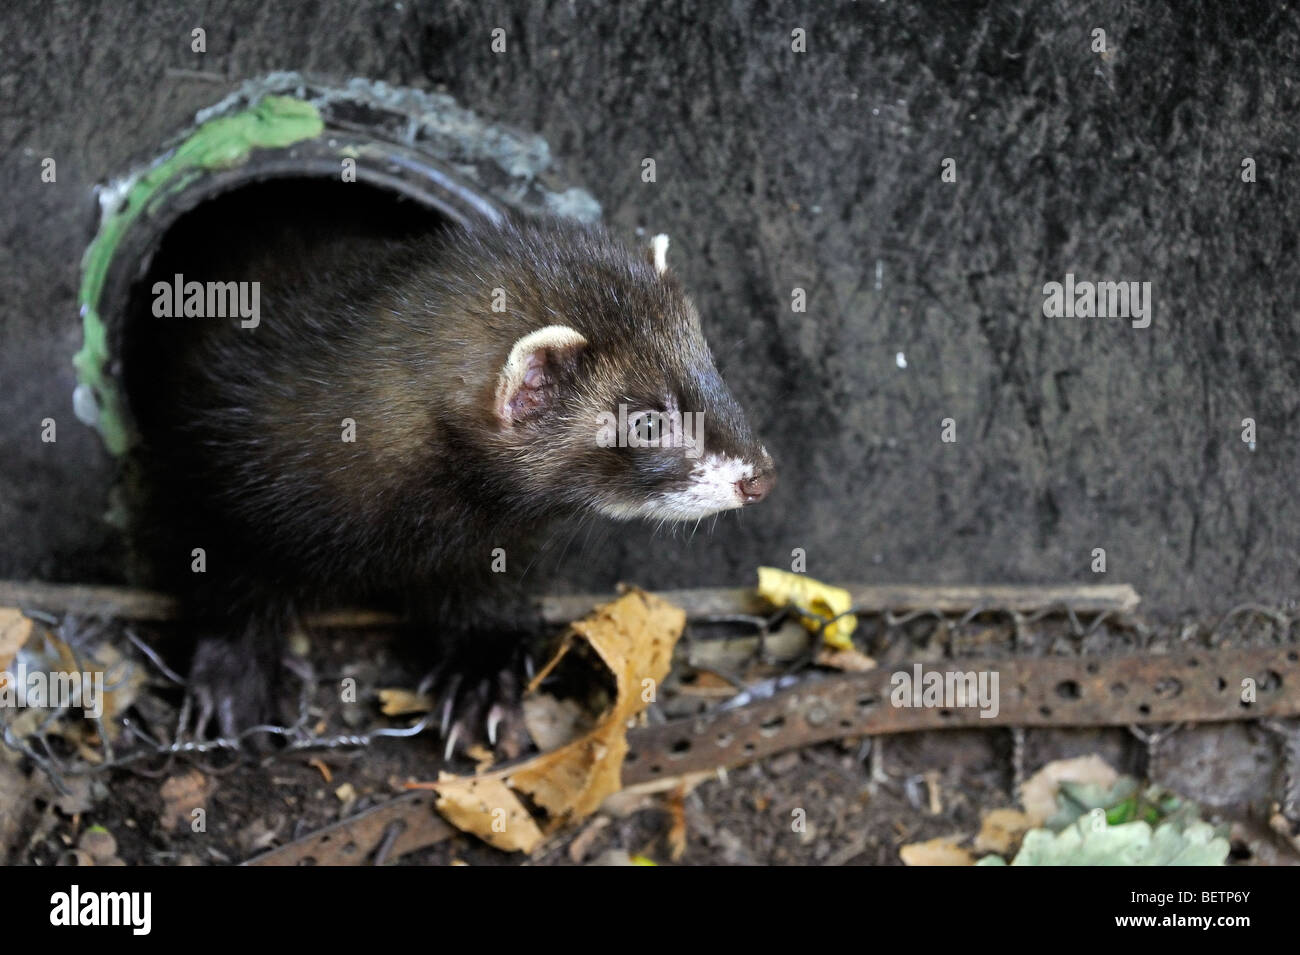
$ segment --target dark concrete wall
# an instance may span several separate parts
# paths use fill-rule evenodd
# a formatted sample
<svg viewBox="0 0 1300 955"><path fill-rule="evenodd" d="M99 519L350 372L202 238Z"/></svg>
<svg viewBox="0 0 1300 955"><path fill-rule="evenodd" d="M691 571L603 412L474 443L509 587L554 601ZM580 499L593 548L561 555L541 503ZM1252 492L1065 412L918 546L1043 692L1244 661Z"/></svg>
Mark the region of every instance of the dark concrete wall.
<svg viewBox="0 0 1300 955"><path fill-rule="evenodd" d="M669 231L674 264L696 295L725 375L779 461L782 485L767 505L675 538L639 527L577 540L565 559L567 580L579 585L736 583L803 546L815 575L876 581L1092 581L1091 549L1107 549L1110 581L1132 581L1156 609L1222 608L1243 598L1284 599L1297 594L1300 334L1297 258L1300 22L1278 3L881 3L781 5L745 0L723 3L262 3L7 4L0 26L0 576L111 579L123 564L101 516L112 465L70 409L79 256L96 220L90 187L137 161L244 78L285 68L443 89L487 116L544 134L574 180L599 197L613 227ZM1155 316L1146 330L1117 319L1044 318L1042 286L1070 272L1087 279L1151 281ZM170 76L169 68L217 72L229 82ZM59 442L40 443L39 420L58 418ZM206 27L208 54L188 51L192 27ZM57 158L58 183L38 181L43 156ZM1241 442L1242 418L1259 422L1256 450ZM509 52L493 55L488 33L506 28ZM791 53L790 30L807 29L808 53ZM657 159L658 183L641 183L640 161ZM807 313L791 312L793 287L808 290ZM942 418L955 419L957 443L940 443ZM1256 160L1258 182L1241 182L1242 158ZM944 158L956 159L957 183L940 181ZM1107 54L1090 50L1096 27L1106 30Z"/></svg>

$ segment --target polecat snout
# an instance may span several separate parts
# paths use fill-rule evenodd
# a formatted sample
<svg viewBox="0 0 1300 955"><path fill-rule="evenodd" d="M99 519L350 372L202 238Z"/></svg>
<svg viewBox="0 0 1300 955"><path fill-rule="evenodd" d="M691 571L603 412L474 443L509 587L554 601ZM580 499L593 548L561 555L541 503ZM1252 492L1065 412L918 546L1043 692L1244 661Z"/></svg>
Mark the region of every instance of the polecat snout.
<svg viewBox="0 0 1300 955"><path fill-rule="evenodd" d="M134 374L156 375L149 409L139 411L151 481L171 504L157 562L187 596L204 635L192 672L196 693L227 733L267 718L276 633L295 606L402 597L410 613L473 665L489 654L490 638L526 630L524 603L513 586L529 563L526 542L550 520L593 512L616 518L687 521L761 500L773 486L773 465L716 370L695 307L665 263L666 239L638 253L601 230L551 221L456 229L410 242L366 241L248 263L243 279L261 282L257 325L226 318L145 318L150 333L168 341L165 369L139 369Z"/></svg>

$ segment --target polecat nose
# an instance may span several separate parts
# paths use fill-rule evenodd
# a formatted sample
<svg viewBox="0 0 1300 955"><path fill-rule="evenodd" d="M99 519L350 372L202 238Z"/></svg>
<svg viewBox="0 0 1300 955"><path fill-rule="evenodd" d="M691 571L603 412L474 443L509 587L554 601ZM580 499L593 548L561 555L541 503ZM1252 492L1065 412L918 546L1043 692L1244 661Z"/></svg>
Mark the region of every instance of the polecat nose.
<svg viewBox="0 0 1300 955"><path fill-rule="evenodd" d="M771 490L775 482L774 472L768 471L737 481L736 486L744 504L755 503L762 500Z"/></svg>

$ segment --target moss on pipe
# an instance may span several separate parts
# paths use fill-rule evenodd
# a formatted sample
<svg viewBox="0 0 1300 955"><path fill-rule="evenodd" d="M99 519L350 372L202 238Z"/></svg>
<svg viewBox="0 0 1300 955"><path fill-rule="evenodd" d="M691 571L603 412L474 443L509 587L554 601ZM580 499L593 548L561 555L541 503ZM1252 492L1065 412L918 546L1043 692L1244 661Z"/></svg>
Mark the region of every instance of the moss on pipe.
<svg viewBox="0 0 1300 955"><path fill-rule="evenodd" d="M108 330L98 309L111 262L123 237L148 206L188 185L204 171L229 168L244 162L255 148L281 148L318 136L325 127L318 109L309 102L286 96L267 96L250 109L206 121L165 157L129 181L117 206L106 213L96 236L83 255L79 301L83 324L83 346L73 359L80 390L90 393L78 403L78 416L95 425L111 454L122 455L131 445L132 433L119 388L108 372ZM95 406L91 409L83 404L92 394Z"/></svg>

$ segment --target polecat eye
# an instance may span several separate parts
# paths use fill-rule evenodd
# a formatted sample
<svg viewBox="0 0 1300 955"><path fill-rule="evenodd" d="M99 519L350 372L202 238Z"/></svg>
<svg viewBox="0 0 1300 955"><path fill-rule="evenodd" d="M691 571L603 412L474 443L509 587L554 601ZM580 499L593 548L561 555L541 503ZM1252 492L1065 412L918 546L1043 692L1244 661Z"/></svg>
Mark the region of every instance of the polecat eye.
<svg viewBox="0 0 1300 955"><path fill-rule="evenodd" d="M656 410L638 412L629 419L629 429L641 442L656 442L662 432L662 413Z"/></svg>

